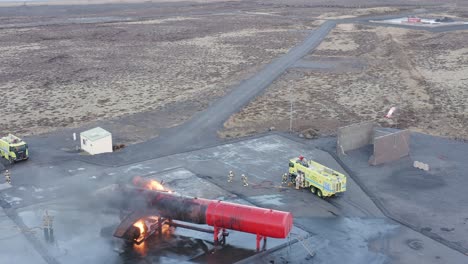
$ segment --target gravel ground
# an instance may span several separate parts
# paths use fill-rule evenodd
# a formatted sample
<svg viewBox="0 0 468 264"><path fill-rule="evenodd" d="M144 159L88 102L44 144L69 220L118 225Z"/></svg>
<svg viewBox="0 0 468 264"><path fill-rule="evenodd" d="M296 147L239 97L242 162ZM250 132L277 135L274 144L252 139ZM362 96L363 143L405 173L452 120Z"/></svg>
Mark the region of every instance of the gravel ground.
<svg viewBox="0 0 468 264"><path fill-rule="evenodd" d="M289 130L290 102L293 101L293 129L297 131L312 130L317 134L333 134L337 127L364 120L372 120L387 126L396 126L435 135L464 138L468 137L468 111L466 101L468 94L465 88L468 83L466 77L468 70L466 59L468 52L464 44L468 39L468 31L462 31L443 33L435 33L387 27L374 27L355 24L341 24L335 29L310 57L305 59L311 65L325 61L336 61L357 60L359 67L338 65L335 69L324 70L323 67L291 69L273 84L265 94L259 97L226 122L223 134L227 136L238 136L265 130L272 126L281 130ZM401 109L395 121L382 118L391 106L396 106Z"/></svg>
<svg viewBox="0 0 468 264"><path fill-rule="evenodd" d="M0 90L7 105L0 123L2 130L23 135L44 133L63 127L76 127L97 120L110 119L136 113L162 110L186 102L188 108L180 110L166 126L173 126L186 120L194 113L203 109L213 100L224 95L238 81L246 78L274 58L286 52L305 37L308 32L302 29L313 29L304 22L299 22L286 18L280 19L272 15L258 15L246 13L219 15L180 16L123 22L80 24L64 24L5 29L0 29L0 55L3 63L0 67ZM93 17L94 20L107 17Z"/></svg>

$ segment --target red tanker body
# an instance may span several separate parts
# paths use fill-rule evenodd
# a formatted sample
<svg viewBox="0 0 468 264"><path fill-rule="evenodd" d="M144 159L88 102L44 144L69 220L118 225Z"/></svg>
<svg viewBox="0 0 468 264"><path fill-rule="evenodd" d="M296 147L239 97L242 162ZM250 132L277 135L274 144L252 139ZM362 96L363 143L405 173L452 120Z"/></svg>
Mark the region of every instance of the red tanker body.
<svg viewBox="0 0 468 264"><path fill-rule="evenodd" d="M219 241L220 237L224 240L227 235L225 229L229 229L253 234L257 236L257 250L261 239L265 241L267 237L276 238L286 238L289 234L293 225L293 217L291 213L269 209L220 201L189 197L159 190L159 188L154 188L148 189L140 187L147 186L144 180L139 179L138 184L134 182L139 188L124 186L120 186L117 190L121 191L119 206L122 210L132 211L133 213L124 220L113 235L119 237L124 237L127 229L138 218L157 215L166 219L183 221L198 224L206 224L215 228L213 232L215 242Z"/></svg>
<svg viewBox="0 0 468 264"><path fill-rule="evenodd" d="M150 197L147 201L148 208L157 208L159 213L164 217L198 224L205 224L220 229L229 229L254 234L263 237L282 238L286 238L291 230L293 221L292 213L269 209L220 201L177 195L178 194L144 190L145 196Z"/></svg>
<svg viewBox="0 0 468 264"><path fill-rule="evenodd" d="M286 238L291 231L293 220L292 214L288 212L279 211L244 205L216 201L209 204L206 213L206 224L217 227L255 234L263 237L282 238Z"/></svg>

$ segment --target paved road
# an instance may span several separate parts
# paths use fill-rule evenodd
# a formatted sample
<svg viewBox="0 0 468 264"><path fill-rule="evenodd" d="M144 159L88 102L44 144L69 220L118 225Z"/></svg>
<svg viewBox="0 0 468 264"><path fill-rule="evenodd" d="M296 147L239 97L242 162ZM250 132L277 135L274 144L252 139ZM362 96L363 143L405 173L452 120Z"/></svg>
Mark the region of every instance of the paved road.
<svg viewBox="0 0 468 264"><path fill-rule="evenodd" d="M274 81L284 73L289 67L293 65L300 59L318 46L328 34L337 24L333 21L328 21L315 30L299 45L290 50L288 53L273 61L251 78L243 82L231 92L217 101L207 109L198 114L183 126L183 130L179 130L172 136L176 138L183 138L183 141L178 140L178 143L187 143L196 144L203 139L210 139L216 136L217 131L221 128L224 122L234 113L238 111L245 105L262 92Z"/></svg>
<svg viewBox="0 0 468 264"><path fill-rule="evenodd" d="M389 27L396 27L417 30L421 30L428 31L434 33L448 32L468 29L468 25L446 25L434 27L422 26L400 25L399 24L381 23L369 22L372 21L380 21L387 20L409 16L413 16L418 14L422 15L422 16L428 12L426 9L420 9L413 12L405 12L397 14L385 15L376 17L374 16L366 16L355 18L348 18L340 20L339 19L339 23L358 23L366 25L374 26ZM442 12L446 12L444 8L431 10L431 13Z"/></svg>
<svg viewBox="0 0 468 264"><path fill-rule="evenodd" d="M362 24L374 26L389 27L406 28L404 29L421 30L428 31L434 33L450 32L452 31L467 30L468 28L468 24L460 25L462 24L456 25L449 25L432 27L426 26L414 26L408 25L390 24L370 22L366 21L367 22L359 22Z"/></svg>
<svg viewBox="0 0 468 264"><path fill-rule="evenodd" d="M149 141L129 147L123 152L97 157L82 157L81 159L88 162L111 166L127 164L176 153L197 149L217 142L217 132L231 115L239 110L254 98L261 93L274 81L284 73L289 67L293 66L296 62L316 48L336 25L336 21L327 21L314 31L300 44L292 49L284 55L273 61L251 78L241 82L238 87L234 88L231 92L214 103L202 112L198 113L190 120L181 126L167 130L159 137Z"/></svg>

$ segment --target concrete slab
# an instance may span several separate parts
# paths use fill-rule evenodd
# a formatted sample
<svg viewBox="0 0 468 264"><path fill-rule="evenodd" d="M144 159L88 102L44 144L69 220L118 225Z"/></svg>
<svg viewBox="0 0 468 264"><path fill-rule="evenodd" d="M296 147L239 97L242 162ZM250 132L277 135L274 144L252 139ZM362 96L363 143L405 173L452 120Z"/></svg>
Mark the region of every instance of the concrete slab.
<svg viewBox="0 0 468 264"><path fill-rule="evenodd" d="M302 226L307 226L308 230L313 230L316 234L309 238L305 245L315 249L315 257L311 257L300 242L257 259L253 258L251 263L268 263L275 262L280 259L287 259L292 263L341 263L345 258L347 263L389 263L390 257L380 251L371 250L369 245L375 241L385 239L395 233L398 226L383 219L340 218L333 219L311 219L307 220L303 219L299 221Z"/></svg>
<svg viewBox="0 0 468 264"><path fill-rule="evenodd" d="M41 230L33 229L24 230L17 226L15 222L10 219L6 213L5 210L0 208L0 225L2 228L0 238L0 263L29 263L48 264L42 258L40 254L36 250L28 241L24 235L27 231L33 235L39 232L39 234Z"/></svg>
<svg viewBox="0 0 468 264"><path fill-rule="evenodd" d="M468 254L468 242L466 238L468 233L468 200L465 187L468 183L468 179L465 175L468 168L466 161L468 153L468 144L412 132L411 139L411 158L405 158L399 161L371 168L367 163L368 150L364 149L349 152L347 156L342 157L343 162L348 166L369 190L371 195L381 202L382 204L394 218L407 223L414 228L435 239L443 241L453 248ZM428 172L414 168L412 159L428 163L432 169Z"/></svg>
<svg viewBox="0 0 468 264"><path fill-rule="evenodd" d="M113 251L113 246L110 242L100 237L101 227L101 223L117 223L118 217L100 214L75 206L72 199L64 201L55 201L26 207L18 210L18 214L28 227L42 226L42 218L45 210L48 210L49 214L54 217L54 233L55 241L51 243L46 242L42 233L38 233L38 237L53 257L61 263L118 263L118 254L108 254Z"/></svg>
<svg viewBox="0 0 468 264"><path fill-rule="evenodd" d="M8 183L2 183L4 184L0 184L0 191L8 189L12 187L12 185Z"/></svg>
<svg viewBox="0 0 468 264"><path fill-rule="evenodd" d="M112 238L110 230L118 224L119 220L118 214L113 214L104 208L99 209L93 207L94 203L87 203L90 195L84 194L80 197L85 201L77 201L78 197L74 194L68 198L54 199L46 202L18 208L18 215L28 227L41 226L43 213L47 209L50 215L54 216L55 243L50 244L46 243L44 238L40 237L50 254L61 263L81 263L85 261L91 263L131 263L139 259L160 263L177 263L194 260L206 259L205 254L209 253L209 259L214 260L224 258L227 254L233 258L229 260L233 262L255 254L255 235L231 231L227 241L228 246L211 255L213 248L212 235L179 228L162 242L156 239L151 240L146 245L135 247L126 246L122 241ZM188 170L181 168L176 168L143 176L160 180L164 179L167 187L179 193L214 199L221 199L248 204L248 202L197 176ZM268 239L267 244L268 248L278 246L287 240L281 239ZM146 166L141 165L122 170L128 172L140 170ZM292 230L297 234L307 235L305 231L296 227ZM186 245L181 249L180 244ZM207 226L201 226L205 228L212 228Z"/></svg>
<svg viewBox="0 0 468 264"><path fill-rule="evenodd" d="M375 250L386 249L390 258L392 263L457 263L462 264L467 262L468 256L460 253L448 247L436 242L431 238L422 234L415 232L409 228L400 225L392 237L393 238L380 241L375 241L372 246Z"/></svg>
<svg viewBox="0 0 468 264"><path fill-rule="evenodd" d="M353 263L381 263L385 262L406 263L414 262L414 254L425 254L425 263L440 263L436 256L443 257L453 263L460 263L466 256L397 223L387 220L366 194L352 179L348 179L348 192L335 199L322 200L305 190L301 191L281 186L281 176L287 169L287 159L302 154L339 171L346 172L331 155L310 145L288 139L278 135L269 135L191 152L183 153L120 167L84 169L69 177L59 178L53 183L45 182L34 187L18 186L2 192L12 197L24 198L19 205L12 204L28 227L40 224L42 211L48 208L57 218L56 245L47 245L49 253L63 263L74 263L79 256L75 252L64 254L65 251L90 252L87 261L91 263L107 258L106 263L138 263L143 260L150 263L218 262L236 262L254 255L254 235L233 232L229 239L229 246L212 254L213 245L211 235L178 229L167 240L154 239L141 248L128 247L111 238L112 230L119 221L117 213L97 207L90 194L97 189L119 181L127 181L136 175L164 180L168 187L188 195L225 200L281 210L291 211L294 215L296 226L312 236L309 242L318 250L317 261L325 263L334 254ZM262 260L279 262L285 259L294 263L308 262L306 250L299 243ZM414 252L412 239L420 239L428 250ZM248 174L250 185L244 188L238 176L242 173ZM227 183L228 170L234 170L236 175L234 183ZM285 242L269 240L268 249ZM37 199L37 193L47 198ZM292 233L301 233L295 229ZM29 196L23 193L34 193ZM182 248L177 245L188 245Z"/></svg>

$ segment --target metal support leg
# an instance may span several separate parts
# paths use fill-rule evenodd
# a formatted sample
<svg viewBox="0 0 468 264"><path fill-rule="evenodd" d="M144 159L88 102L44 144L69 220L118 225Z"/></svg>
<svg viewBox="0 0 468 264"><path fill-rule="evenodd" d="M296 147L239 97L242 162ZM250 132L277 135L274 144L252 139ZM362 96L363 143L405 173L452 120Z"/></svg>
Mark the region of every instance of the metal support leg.
<svg viewBox="0 0 468 264"><path fill-rule="evenodd" d="M229 233L227 232L225 228L224 228L221 230L220 231L219 237L221 237L221 245L223 245L223 247L226 243L226 235L227 237Z"/></svg>
<svg viewBox="0 0 468 264"><path fill-rule="evenodd" d="M266 245L266 237L262 237L264 236L257 235L256 238L256 250L259 251L260 251L260 245L262 238L264 241L264 248Z"/></svg>
<svg viewBox="0 0 468 264"><path fill-rule="evenodd" d="M159 217L158 220L158 227L157 225L158 234L161 238L162 235L162 224L164 220L162 217Z"/></svg>
<svg viewBox="0 0 468 264"><path fill-rule="evenodd" d="M218 246L219 239L218 238L219 228L215 226L214 227L214 233L213 231L214 238L214 242L215 246Z"/></svg>

